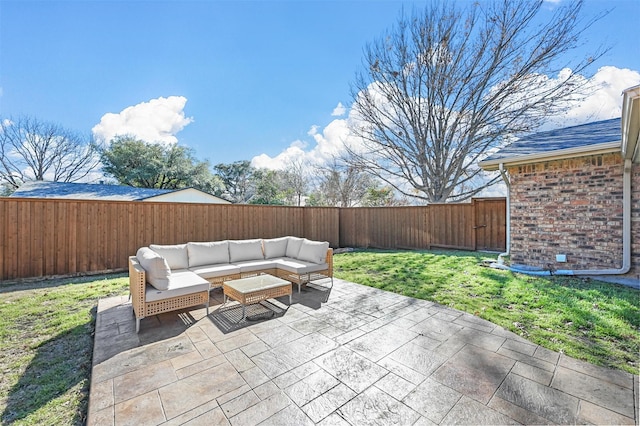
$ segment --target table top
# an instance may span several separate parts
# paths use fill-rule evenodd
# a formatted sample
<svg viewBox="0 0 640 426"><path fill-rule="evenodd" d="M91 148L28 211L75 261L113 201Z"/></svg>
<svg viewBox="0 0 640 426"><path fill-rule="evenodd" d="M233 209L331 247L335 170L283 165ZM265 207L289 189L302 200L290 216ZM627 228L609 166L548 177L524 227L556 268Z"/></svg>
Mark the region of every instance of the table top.
<svg viewBox="0 0 640 426"><path fill-rule="evenodd" d="M242 294L265 290L292 284L288 281L268 274L262 274L256 276L227 281L223 281L223 285L230 287Z"/></svg>

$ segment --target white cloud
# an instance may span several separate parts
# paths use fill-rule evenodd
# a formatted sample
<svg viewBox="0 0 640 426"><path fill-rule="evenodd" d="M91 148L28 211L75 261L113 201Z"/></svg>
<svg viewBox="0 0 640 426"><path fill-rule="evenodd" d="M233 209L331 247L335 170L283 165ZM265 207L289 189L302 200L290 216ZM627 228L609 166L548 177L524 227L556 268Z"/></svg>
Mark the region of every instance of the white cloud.
<svg viewBox="0 0 640 426"><path fill-rule="evenodd" d="M345 114L346 110L347 109L343 106L341 102L339 102L337 106L334 109L331 115L334 116L342 116Z"/></svg>
<svg viewBox="0 0 640 426"><path fill-rule="evenodd" d="M571 126L588 122L620 117L621 113L621 94L624 89L640 84L640 72L610 66L606 66L599 69L590 82L595 85L596 91L590 96L579 102L575 102L564 116L555 119L547 124L544 128L554 128ZM312 126L308 133L313 139L316 144L308 144L299 140L295 141L282 152L274 157L263 154L253 158L252 166L273 169L282 169L292 161L305 161L311 164L322 164L345 152L345 142L353 148L358 146L358 141L349 134L347 119L334 119L323 130L318 126ZM351 120L358 119L351 109L348 113Z"/></svg>
<svg viewBox="0 0 640 426"><path fill-rule="evenodd" d="M295 141L286 149L275 157L271 157L264 153L253 158L251 162L252 166L258 168L263 168L277 170L283 170L289 163L296 162L305 158L307 153L304 150L304 144L300 141Z"/></svg>
<svg viewBox="0 0 640 426"><path fill-rule="evenodd" d="M311 127L307 134L312 137L316 144L307 150L308 144L303 141L297 140L275 157L271 157L266 154L262 154L253 158L251 163L256 168L283 169L292 162L303 162L310 165L323 165L344 152L345 143L349 143L349 132L346 119L337 119L330 122L321 132L319 126L315 125Z"/></svg>
<svg viewBox="0 0 640 426"><path fill-rule="evenodd" d="M251 162L253 167L281 170L287 167L287 165L293 162L311 165L324 165L345 152L345 145L352 146L356 146L356 139L350 135L348 127L348 119L334 119L323 129L317 125L312 125L307 133L313 140L314 144L299 140L294 141L280 153L272 157L264 153L253 158ZM340 102L333 110L332 116L340 116L345 114L347 110Z"/></svg>
<svg viewBox="0 0 640 426"><path fill-rule="evenodd" d="M604 66L599 69L589 82L594 86L594 92L584 99L571 104L569 109L565 115L551 121L545 128L554 128L571 126L590 122L603 120L620 117L622 112L622 93L625 89L640 84L640 72L627 69L622 69L611 66Z"/></svg>
<svg viewBox="0 0 640 426"><path fill-rule="evenodd" d="M118 113L106 113L101 119L100 123L93 127L92 131L97 139L108 142L118 135L131 135L148 142L157 142L170 144L178 141L175 135L194 120L190 117L185 117L184 110L187 99L181 96L171 96L167 97L161 97L126 108Z"/></svg>

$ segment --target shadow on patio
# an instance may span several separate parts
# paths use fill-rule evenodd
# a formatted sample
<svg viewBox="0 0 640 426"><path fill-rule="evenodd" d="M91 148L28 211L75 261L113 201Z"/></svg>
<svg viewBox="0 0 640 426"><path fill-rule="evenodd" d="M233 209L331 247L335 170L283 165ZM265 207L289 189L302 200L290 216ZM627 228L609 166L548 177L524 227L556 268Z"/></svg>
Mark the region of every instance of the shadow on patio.
<svg viewBox="0 0 640 426"><path fill-rule="evenodd" d="M488 424L607 423L634 424L638 419L634 395L638 396L638 377L624 372L597 367L545 349L480 318L439 305L336 279L330 294L313 286L293 295L293 304L288 307L288 297L251 307L248 320L239 322L238 308L231 305L218 309L222 302L221 291L211 291L211 314L206 317L204 308L174 312L142 320L140 334L136 334L131 307L126 298L101 299L98 310L88 424L230 424L236 425L373 424Z"/></svg>

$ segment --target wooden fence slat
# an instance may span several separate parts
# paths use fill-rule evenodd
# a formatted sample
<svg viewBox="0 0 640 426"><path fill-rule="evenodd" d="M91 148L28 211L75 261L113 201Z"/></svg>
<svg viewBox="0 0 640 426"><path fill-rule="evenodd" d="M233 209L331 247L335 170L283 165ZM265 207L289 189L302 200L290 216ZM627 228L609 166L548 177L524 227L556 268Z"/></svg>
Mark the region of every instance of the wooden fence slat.
<svg viewBox="0 0 640 426"><path fill-rule="evenodd" d="M178 203L68 200L19 198L0 198L0 281L49 275L60 275L113 270L126 270L128 257L140 247L152 244L175 244L190 241L208 241L228 239L271 238L288 235L328 241L332 247L366 247L426 249L437 247L504 251L506 235L506 203L504 199L478 199L469 203L377 208L350 208L200 204Z"/></svg>

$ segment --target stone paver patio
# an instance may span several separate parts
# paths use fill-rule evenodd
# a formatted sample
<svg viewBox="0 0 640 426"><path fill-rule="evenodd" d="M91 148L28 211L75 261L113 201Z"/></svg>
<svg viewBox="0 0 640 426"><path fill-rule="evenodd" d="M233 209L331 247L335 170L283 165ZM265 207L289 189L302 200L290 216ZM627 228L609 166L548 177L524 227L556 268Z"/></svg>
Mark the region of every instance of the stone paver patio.
<svg viewBox="0 0 640 426"><path fill-rule="evenodd" d="M258 425L359 425L502 424L638 424L638 377L624 372L602 368L547 350L478 317L425 301L418 300L335 279L331 292L310 286L300 294L294 292L293 306L287 307L288 298L248 308L249 320L239 322L242 308L234 304L219 308L223 297L220 290L212 291L210 316L203 308L173 312L142 320L140 334L135 334L135 321L127 297L103 299L98 305L88 425Z"/></svg>

